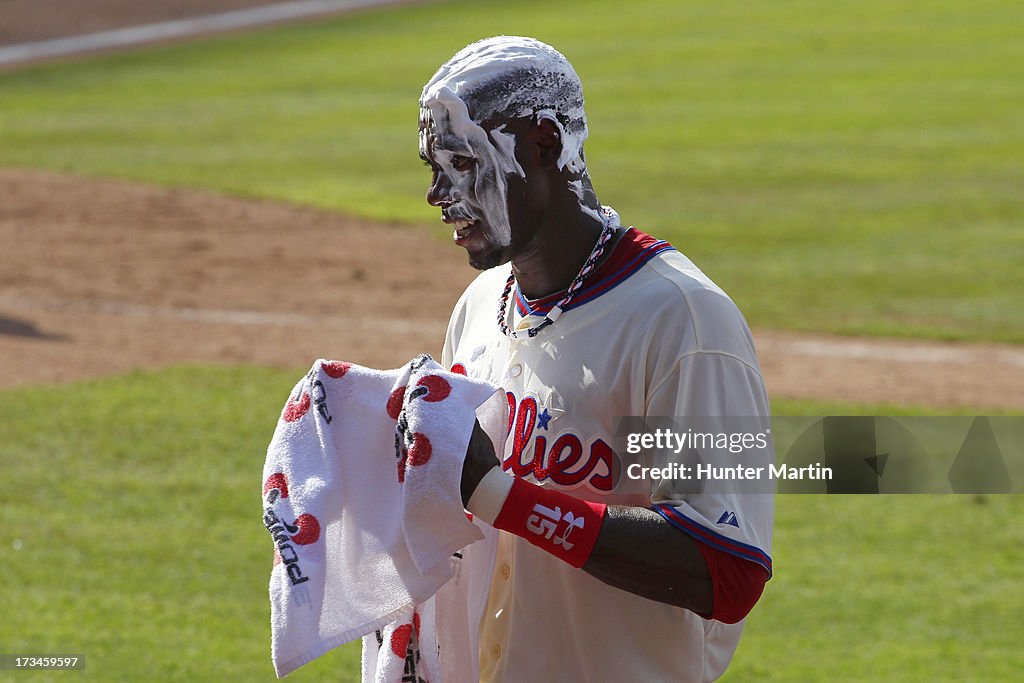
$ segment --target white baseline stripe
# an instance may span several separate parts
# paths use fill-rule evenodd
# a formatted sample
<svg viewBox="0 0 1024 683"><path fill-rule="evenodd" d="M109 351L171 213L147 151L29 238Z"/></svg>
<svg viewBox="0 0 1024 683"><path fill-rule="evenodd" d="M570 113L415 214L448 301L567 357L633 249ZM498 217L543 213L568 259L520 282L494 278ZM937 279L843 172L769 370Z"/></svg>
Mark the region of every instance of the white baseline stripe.
<svg viewBox="0 0 1024 683"><path fill-rule="evenodd" d="M849 341L836 339L822 340L797 340L787 343L786 348L774 349L781 353L815 357L845 359L861 359L907 363L972 364L987 362L1008 364L1024 368L1024 349L997 348L983 350L972 348L968 343L961 347L943 346L925 343L915 344L903 344L889 343L884 340L860 341Z"/></svg>
<svg viewBox="0 0 1024 683"><path fill-rule="evenodd" d="M370 330L403 335L420 333L425 330L438 334L442 333L445 325L442 321L384 317L355 317L340 315L309 315L293 313L222 309L203 309L191 307L151 306L112 300L84 300L12 297L0 295L0 308L57 313L96 315L108 315L128 317L187 321L242 326L306 327L338 328L362 331Z"/></svg>
<svg viewBox="0 0 1024 683"><path fill-rule="evenodd" d="M0 47L0 66L39 59L70 55L93 50L121 47L212 32L229 30L368 7L396 4L402 0L298 0L242 10L206 15L185 19L148 24L75 36Z"/></svg>
<svg viewBox="0 0 1024 683"><path fill-rule="evenodd" d="M203 308L138 304L109 299L85 300L0 295L0 309L76 314L89 314L188 321L241 326L327 327L363 331L369 330L398 334L412 334L435 329L443 330L444 323L436 320L411 319L382 316L311 315L299 313ZM971 365L997 363L1011 367L1024 368L1024 349L1006 345L945 344L932 342L906 342L883 339L863 340L836 338L802 339L795 333L785 333L781 338L755 330L754 335L762 351L773 356L830 358L840 360L861 360L913 364L930 364Z"/></svg>

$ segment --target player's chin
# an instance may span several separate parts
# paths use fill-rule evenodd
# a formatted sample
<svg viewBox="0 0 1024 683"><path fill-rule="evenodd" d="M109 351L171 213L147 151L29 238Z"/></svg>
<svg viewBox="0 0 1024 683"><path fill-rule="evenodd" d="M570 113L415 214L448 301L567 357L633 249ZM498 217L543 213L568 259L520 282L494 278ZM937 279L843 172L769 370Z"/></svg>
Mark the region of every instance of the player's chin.
<svg viewBox="0 0 1024 683"><path fill-rule="evenodd" d="M481 220L471 226L455 231L453 235L454 242L466 250L469 262L472 267L479 270L486 270L502 264L508 261L507 248L494 243L488 236L486 226Z"/></svg>
<svg viewBox="0 0 1024 683"><path fill-rule="evenodd" d="M467 247L468 260L471 267L478 270L487 270L506 263L510 260L507 247L500 247L488 241L478 249L471 249Z"/></svg>

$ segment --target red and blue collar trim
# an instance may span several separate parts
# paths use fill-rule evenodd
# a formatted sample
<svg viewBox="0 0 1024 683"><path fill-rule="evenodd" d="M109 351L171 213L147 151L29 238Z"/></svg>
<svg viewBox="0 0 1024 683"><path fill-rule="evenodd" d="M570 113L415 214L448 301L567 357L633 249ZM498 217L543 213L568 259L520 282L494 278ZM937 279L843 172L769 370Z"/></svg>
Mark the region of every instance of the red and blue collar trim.
<svg viewBox="0 0 1024 683"><path fill-rule="evenodd" d="M632 227L626 231L619 241L610 257L598 268L592 274L564 310L571 310L592 300L611 290L636 272L654 256L675 249L668 242L656 239ZM545 316L564 295L564 290L533 301L527 300L522 294L517 284L515 291L515 303L518 314L522 316L534 315Z"/></svg>

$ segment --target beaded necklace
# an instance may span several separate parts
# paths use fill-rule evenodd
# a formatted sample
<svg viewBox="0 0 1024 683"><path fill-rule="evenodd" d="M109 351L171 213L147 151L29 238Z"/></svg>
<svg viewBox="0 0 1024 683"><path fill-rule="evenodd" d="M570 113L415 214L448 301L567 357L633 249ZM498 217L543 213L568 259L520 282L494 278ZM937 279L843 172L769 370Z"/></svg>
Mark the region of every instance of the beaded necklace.
<svg viewBox="0 0 1024 683"><path fill-rule="evenodd" d="M612 220L612 215L603 211L606 219L601 233L584 265L569 286L561 300L554 305L539 324L526 330L516 330L510 329L506 321L506 313L510 296L515 280L514 272L510 274L500 299L497 319L499 327L505 336L516 339L536 336L540 330L555 322L580 288L586 278L593 270L615 232L616 228L616 221Z"/></svg>

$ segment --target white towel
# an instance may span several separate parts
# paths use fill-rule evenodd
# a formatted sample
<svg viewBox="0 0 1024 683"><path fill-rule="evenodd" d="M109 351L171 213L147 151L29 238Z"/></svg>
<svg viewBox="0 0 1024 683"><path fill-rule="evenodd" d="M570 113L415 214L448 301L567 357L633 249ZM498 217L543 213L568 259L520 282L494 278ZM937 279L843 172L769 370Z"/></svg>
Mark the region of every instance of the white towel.
<svg viewBox="0 0 1024 683"><path fill-rule="evenodd" d="M275 541L275 562L270 581L273 662L280 677L339 645L389 626L397 648L412 622L414 607L426 603L456 572L459 560L451 554L485 536L462 510L459 485L463 460L478 408L482 425L499 445L506 422L504 396L491 385L445 371L428 356L418 357L399 370L377 371L337 361L317 361L291 393L269 447L263 475L264 522ZM430 642L430 680L439 682L440 663L434 630L438 618L428 618L429 635L421 633L416 643Z"/></svg>
<svg viewBox="0 0 1024 683"><path fill-rule="evenodd" d="M498 533L493 527L477 520L486 539L470 545L457 554L455 576L442 587L435 596L416 606L413 614L363 637L362 660L362 683L461 683L479 680L479 630L486 606L494 567Z"/></svg>

